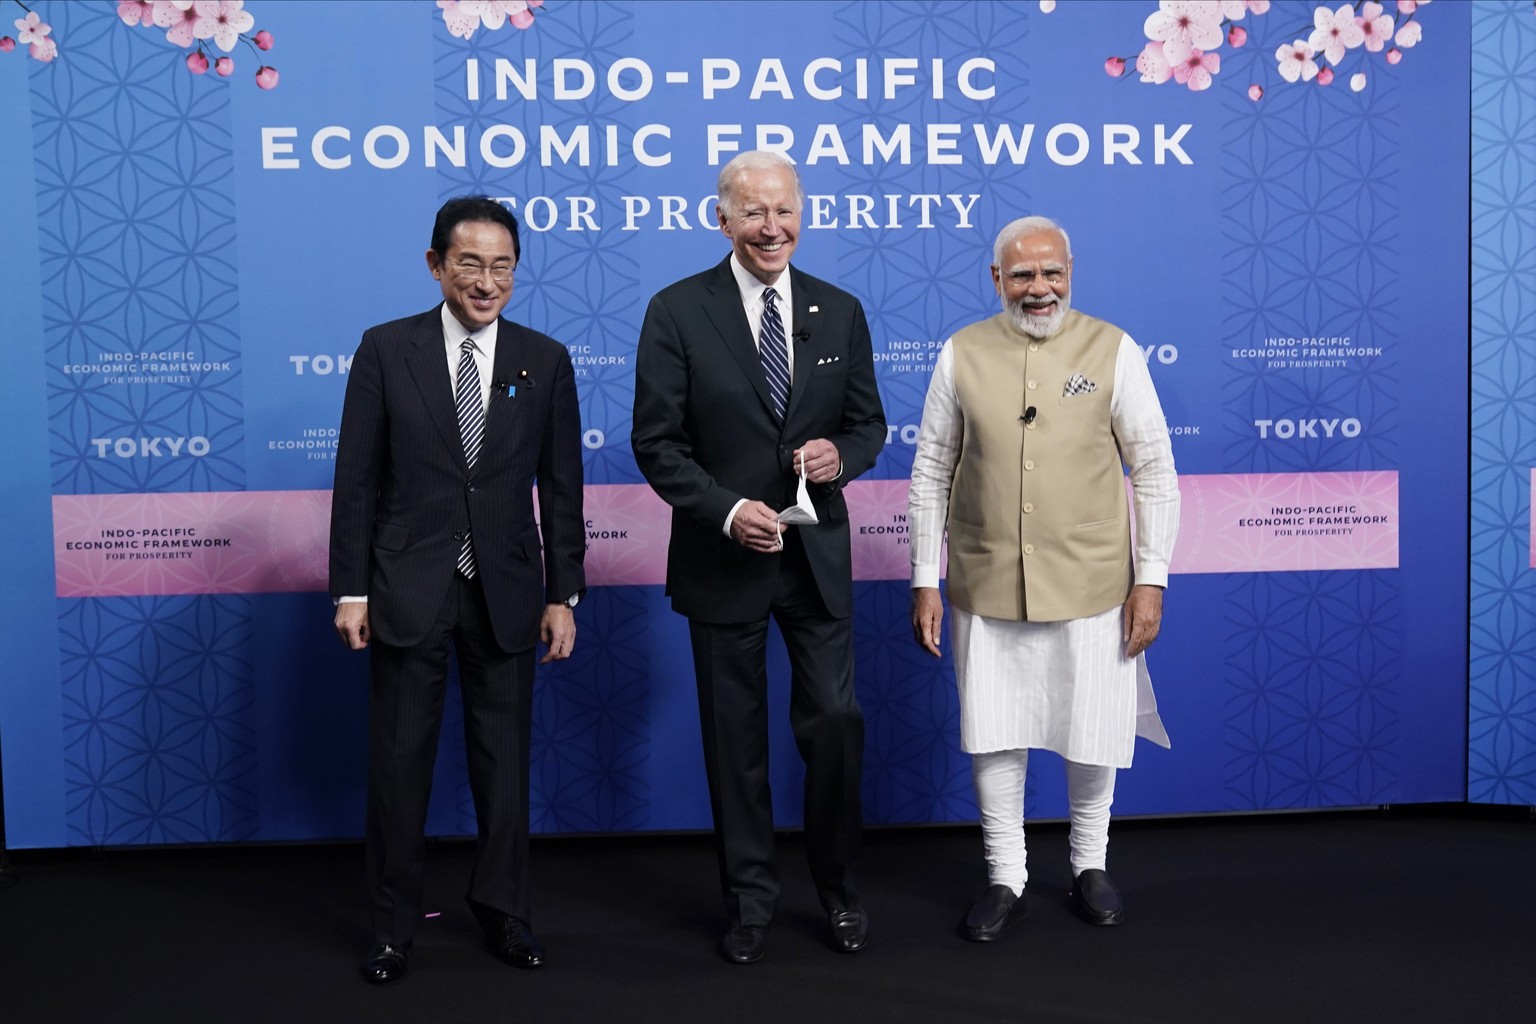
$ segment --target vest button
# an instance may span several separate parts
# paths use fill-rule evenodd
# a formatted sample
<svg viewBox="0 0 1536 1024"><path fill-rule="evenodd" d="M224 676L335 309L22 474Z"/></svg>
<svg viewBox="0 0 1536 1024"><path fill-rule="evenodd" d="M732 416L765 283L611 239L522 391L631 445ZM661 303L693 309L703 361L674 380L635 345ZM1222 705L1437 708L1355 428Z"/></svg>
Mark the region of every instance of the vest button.
<svg viewBox="0 0 1536 1024"><path fill-rule="evenodd" d="M1027 555L1032 555L1034 551L1034 546L1031 544L1026 544L1023 549L1024 553Z"/></svg>
<svg viewBox="0 0 1536 1024"><path fill-rule="evenodd" d="M1034 390L1037 388L1037 384L1035 380L1029 380L1027 383L1027 388L1030 390Z"/></svg>
<svg viewBox="0 0 1536 1024"><path fill-rule="evenodd" d="M1032 471L1034 467L1034 463L1033 460L1025 460L1023 468L1027 471Z"/></svg>
<svg viewBox="0 0 1536 1024"><path fill-rule="evenodd" d="M1026 502L1022 507L1022 511L1025 513L1030 513L1033 511L1033 507L1032 503Z"/></svg>

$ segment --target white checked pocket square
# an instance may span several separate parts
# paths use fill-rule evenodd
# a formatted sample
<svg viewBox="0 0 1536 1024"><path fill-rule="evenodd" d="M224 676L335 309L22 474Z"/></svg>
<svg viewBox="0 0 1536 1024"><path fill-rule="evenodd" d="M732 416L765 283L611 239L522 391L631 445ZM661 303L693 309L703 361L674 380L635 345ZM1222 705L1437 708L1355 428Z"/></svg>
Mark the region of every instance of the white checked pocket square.
<svg viewBox="0 0 1536 1024"><path fill-rule="evenodd" d="M1079 373L1075 373L1066 383L1062 393L1062 397L1070 397L1089 393L1097 390L1097 385Z"/></svg>

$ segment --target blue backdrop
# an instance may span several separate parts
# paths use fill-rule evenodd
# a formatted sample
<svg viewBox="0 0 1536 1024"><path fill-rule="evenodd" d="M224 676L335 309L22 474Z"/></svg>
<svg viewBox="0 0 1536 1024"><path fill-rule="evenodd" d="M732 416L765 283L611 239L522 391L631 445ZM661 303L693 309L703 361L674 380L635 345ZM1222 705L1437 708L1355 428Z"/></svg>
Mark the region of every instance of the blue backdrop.
<svg viewBox="0 0 1536 1024"><path fill-rule="evenodd" d="M438 295L422 261L433 211L445 197L474 191L504 198L527 225L510 316L569 343L579 370L589 485L644 489L628 447L634 339L649 294L725 255L708 203L730 147L786 144L812 197L796 263L860 296L870 316L891 437L871 482L906 480L932 354L951 331L997 308L986 270L993 234L1011 217L1043 212L1073 236L1077 306L1125 327L1148 351L1182 475L1218 489L1385 473L1393 502L1387 567L1334 552L1307 569L1257 553L1190 563L1173 578L1153 673L1174 749L1143 748L1119 787L1119 813L1176 813L1454 800L1467 795L1467 296L1455 279L1468 254L1470 9L1445 2L1393 18L1414 44L1350 48L1319 77L1286 82L1277 48L1312 34L1315 4L1228 5L1209 89L1138 80L1156 3L828 3L785 6L775 38L740 32L759 5L571 2L535 9L531 26L464 29L434 3L287 5L252 0L248 9L273 48L235 45L233 75L193 74L166 29L126 24L115 3L36 3L60 50L52 63L0 53L0 183L8 226L0 257L6 486L0 504L10 544L0 615L8 658L0 677L7 825L13 846L347 837L361 833L366 664L335 643L329 602L305 568L324 510L299 499L327 489L347 363L363 327L428 307ZM708 827L686 628L655 584L615 571L578 609L580 641L571 661L541 672L534 723L535 828L573 832ZM865 804L872 823L972 819L969 761L959 751L952 671L911 644L906 581L873 572L856 584L859 692L869 723ZM135 594L79 567L67 545L129 515L169 523L184 496L199 509L269 493L294 497L245 543L230 578L268 581L230 592L215 577L171 587L147 569ZM454 703L443 746L431 828L463 833L473 822ZM773 778L782 822L798 821L799 774L780 688ZM1059 765L1034 759L1029 813L1063 813ZM1232 534L1219 506L1186 500L1186 537ZM251 80L268 61L281 73L275 89ZM1477 37L1490 50L1519 25Z"/></svg>

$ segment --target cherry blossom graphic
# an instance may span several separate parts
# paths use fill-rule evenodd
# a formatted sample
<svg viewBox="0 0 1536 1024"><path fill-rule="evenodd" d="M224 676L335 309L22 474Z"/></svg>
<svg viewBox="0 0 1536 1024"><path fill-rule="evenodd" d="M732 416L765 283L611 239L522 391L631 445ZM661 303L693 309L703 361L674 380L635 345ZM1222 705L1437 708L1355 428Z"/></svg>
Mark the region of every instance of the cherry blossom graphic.
<svg viewBox="0 0 1536 1024"><path fill-rule="evenodd" d="M235 58L217 55L214 50L227 54L242 42L259 54L272 49L275 39L266 29L250 35L256 19L245 7L245 0L118 0L116 7L119 19L125 26L164 30L165 39L178 47L191 50L184 61L189 73L203 76L212 68L218 77L231 77L236 69ZM278 77L276 69L261 63L255 76L257 86L263 90L275 87Z"/></svg>
<svg viewBox="0 0 1536 1024"><path fill-rule="evenodd" d="M59 53L56 39L51 36L52 26L42 21L40 15L17 0L17 5L24 13L25 17L14 19L13 23L17 33L15 38L8 35L0 36L0 52L8 53L15 51L19 43L27 46L28 55L39 62L48 63L56 59Z"/></svg>
<svg viewBox="0 0 1536 1024"><path fill-rule="evenodd" d="M1299 38L1292 43L1281 46L1276 53L1279 74L1286 82L1311 81L1318 73L1318 68L1313 58L1315 54L1311 46Z"/></svg>
<svg viewBox="0 0 1536 1024"><path fill-rule="evenodd" d="M1313 48L1325 56L1334 67L1341 63L1347 50L1362 46L1365 37L1351 5L1343 4L1336 11L1330 12L1324 7L1319 7L1314 14L1315 27L1309 41Z"/></svg>
<svg viewBox="0 0 1536 1024"><path fill-rule="evenodd" d="M442 10L444 23L451 35L467 40L482 26L489 31L498 31L507 24L524 31L534 25L533 9L543 7L543 0L437 0L437 6Z"/></svg>
<svg viewBox="0 0 1536 1024"><path fill-rule="evenodd" d="M1211 89L1220 70L1222 44L1238 50L1252 42L1266 48L1290 37L1275 50L1275 73L1284 84L1330 85L1337 75L1347 75L1352 92L1362 92L1372 78L1364 65L1376 54L1389 67L1402 62L1405 52L1422 40L1422 27L1416 16L1432 0L1396 0L1396 17L1389 10L1390 0L1368 0L1364 3L1322 4L1313 9L1311 23L1268 33L1255 21L1271 11L1271 0L1162 0L1143 22L1144 45L1133 61L1141 83L1160 85L1172 81L1198 92ZM1104 59L1104 71L1112 78L1129 78L1130 56L1112 55ZM1256 80L1248 85L1247 94L1254 103L1262 99L1269 83Z"/></svg>

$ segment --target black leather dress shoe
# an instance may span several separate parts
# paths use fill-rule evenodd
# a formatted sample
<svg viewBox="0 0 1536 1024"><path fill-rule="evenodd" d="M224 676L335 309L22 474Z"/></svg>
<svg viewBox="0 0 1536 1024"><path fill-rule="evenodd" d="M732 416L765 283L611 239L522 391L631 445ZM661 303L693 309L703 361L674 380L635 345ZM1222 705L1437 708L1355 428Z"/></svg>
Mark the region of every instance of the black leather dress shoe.
<svg viewBox="0 0 1536 1024"><path fill-rule="evenodd" d="M1076 877L1073 887L1073 905L1078 916L1087 923L1095 925L1113 925L1121 922L1123 906L1120 894L1105 871L1098 869L1090 869L1082 872Z"/></svg>
<svg viewBox="0 0 1536 1024"><path fill-rule="evenodd" d="M763 926L733 924L722 939L720 946L721 955L728 961L739 964L749 964L761 959L765 951L767 928Z"/></svg>
<svg viewBox="0 0 1536 1024"><path fill-rule="evenodd" d="M362 975L370 982L381 984L395 980L403 975L406 969L410 952L409 947L399 947L382 942L373 948L361 966Z"/></svg>
<svg viewBox="0 0 1536 1024"><path fill-rule="evenodd" d="M861 906L850 909L829 911L829 921L831 932L831 940L834 948L843 953L856 953L862 950L868 942L869 919L865 910Z"/></svg>
<svg viewBox="0 0 1536 1024"><path fill-rule="evenodd" d="M486 916L482 923L487 948L500 960L512 966L525 969L532 969L542 966L545 960L545 949L526 923L517 918L499 914Z"/></svg>
<svg viewBox="0 0 1536 1024"><path fill-rule="evenodd" d="M1008 885L995 884L990 886L970 910L960 925L959 931L962 937L970 941L979 942L997 941L1014 920L1025 916L1027 904L1024 896L1015 894Z"/></svg>

